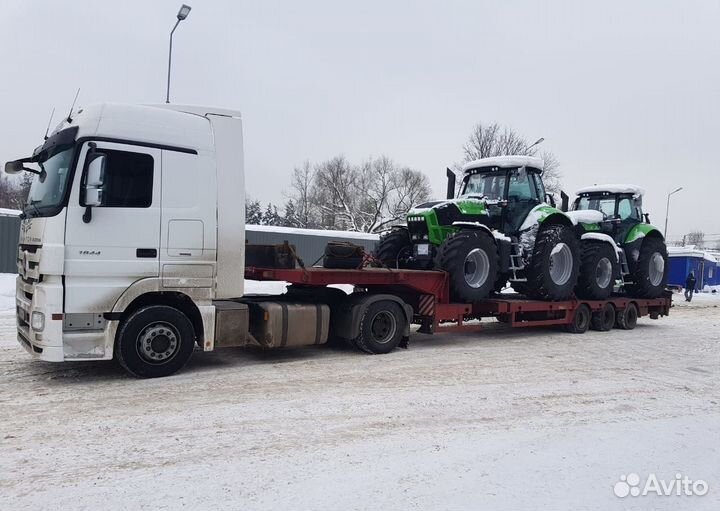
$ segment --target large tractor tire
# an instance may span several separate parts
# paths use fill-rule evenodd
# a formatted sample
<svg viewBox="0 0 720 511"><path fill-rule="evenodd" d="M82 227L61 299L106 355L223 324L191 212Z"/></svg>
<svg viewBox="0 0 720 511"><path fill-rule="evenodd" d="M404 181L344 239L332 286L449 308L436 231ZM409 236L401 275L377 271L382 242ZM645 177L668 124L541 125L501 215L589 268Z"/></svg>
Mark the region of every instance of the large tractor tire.
<svg viewBox="0 0 720 511"><path fill-rule="evenodd" d="M576 291L577 297L595 300L603 300L609 298L612 293L616 278L619 274L619 268L616 251L609 243L594 241L581 243L581 260L580 269Z"/></svg>
<svg viewBox="0 0 720 511"><path fill-rule="evenodd" d="M579 241L571 227L560 225L552 225L541 229L537 236L531 261L527 268L527 293L531 298L546 300L562 300L570 298L573 294L578 278L580 263L580 250Z"/></svg>
<svg viewBox="0 0 720 511"><path fill-rule="evenodd" d="M662 239L655 237L644 238L641 246L638 259L632 277L633 284L627 286L629 293L633 296L643 298L656 298L661 296L667 284L668 272L668 258L666 246Z"/></svg>
<svg viewBox="0 0 720 511"><path fill-rule="evenodd" d="M403 228L399 228L391 231L380 239L375 255L384 265L390 268L407 268L408 264L408 260L412 254L412 246L408 230Z"/></svg>
<svg viewBox="0 0 720 511"><path fill-rule="evenodd" d="M498 250L494 239L487 232L479 231L465 230L449 237L440 245L437 260L437 267L449 273L450 281L450 288L452 299L456 301L469 303L485 299L495 290L498 274Z"/></svg>

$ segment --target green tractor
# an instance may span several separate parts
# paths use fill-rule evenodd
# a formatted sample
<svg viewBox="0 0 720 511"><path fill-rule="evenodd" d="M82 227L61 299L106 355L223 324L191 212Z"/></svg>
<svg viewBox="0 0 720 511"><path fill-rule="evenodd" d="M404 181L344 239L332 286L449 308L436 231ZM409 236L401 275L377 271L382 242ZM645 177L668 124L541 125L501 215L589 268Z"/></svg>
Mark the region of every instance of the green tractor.
<svg viewBox="0 0 720 511"><path fill-rule="evenodd" d="M545 191L542 179L543 161L537 158L522 156L500 156L473 161L464 166L459 196L455 199L455 174L448 169L448 191L447 200L429 202L416 206L407 214L407 226L397 227L381 238L375 255L388 267L443 270L449 273L452 298L457 301L472 302L487 298L491 293L500 291L509 280L515 290L534 298L556 300L572 297L578 278L580 263L580 242L571 219L563 212L556 208L552 199Z"/></svg>
<svg viewBox="0 0 720 511"><path fill-rule="evenodd" d="M572 209L568 214L576 225L577 234L581 237L581 270L576 292L579 297L591 299L605 299L616 289L623 289L628 295L643 298L655 298L661 296L667 284L668 258L664 238L659 229L651 225L647 214L643 214L642 207L643 189L632 185L596 185L579 190Z"/></svg>

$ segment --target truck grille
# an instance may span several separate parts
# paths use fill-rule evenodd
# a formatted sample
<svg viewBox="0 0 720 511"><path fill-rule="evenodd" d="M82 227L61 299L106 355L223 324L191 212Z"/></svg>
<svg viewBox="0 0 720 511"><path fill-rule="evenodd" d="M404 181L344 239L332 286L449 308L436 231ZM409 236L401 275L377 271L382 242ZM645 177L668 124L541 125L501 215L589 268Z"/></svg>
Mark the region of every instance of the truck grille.
<svg viewBox="0 0 720 511"><path fill-rule="evenodd" d="M39 261L40 255L38 252L39 246L35 245L20 245L18 253L17 267L20 278L17 285L18 289L16 294L17 304L16 311L18 331L19 335L25 338L25 342L29 342L30 320L30 314L34 292L35 285L42 280L39 270Z"/></svg>

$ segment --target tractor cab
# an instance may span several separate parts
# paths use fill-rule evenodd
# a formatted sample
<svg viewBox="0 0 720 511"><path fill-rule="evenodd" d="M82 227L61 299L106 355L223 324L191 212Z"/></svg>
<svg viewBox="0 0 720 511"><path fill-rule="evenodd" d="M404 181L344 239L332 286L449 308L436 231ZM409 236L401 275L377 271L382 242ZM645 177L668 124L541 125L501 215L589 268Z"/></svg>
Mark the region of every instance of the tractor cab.
<svg viewBox="0 0 720 511"><path fill-rule="evenodd" d="M509 234L516 233L530 212L545 200L546 194L542 180L542 161L536 158L515 156L507 157L488 158L467 164L464 168L464 175L458 199L481 200L486 204L488 218L487 222L490 227Z"/></svg>
<svg viewBox="0 0 720 511"><path fill-rule="evenodd" d="M647 216L642 213L642 200L643 190L637 186L629 185L597 185L579 190L572 209L578 211L594 210L603 213L603 221L594 225L594 229L589 224L584 226L586 230L596 230L609 235L618 243L622 243L627 237L629 233L637 224L649 222Z"/></svg>

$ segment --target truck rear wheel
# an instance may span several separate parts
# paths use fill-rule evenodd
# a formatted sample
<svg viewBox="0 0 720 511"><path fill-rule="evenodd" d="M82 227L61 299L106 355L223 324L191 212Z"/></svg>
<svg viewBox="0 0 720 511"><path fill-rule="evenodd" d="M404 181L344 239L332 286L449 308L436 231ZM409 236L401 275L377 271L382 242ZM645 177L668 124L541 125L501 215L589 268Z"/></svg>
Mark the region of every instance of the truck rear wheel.
<svg viewBox="0 0 720 511"><path fill-rule="evenodd" d="M581 261L578 282L576 289L577 295L582 298L596 300L605 300L612 294L616 276L618 272L617 256L615 250L609 243L599 242L584 242L581 247Z"/></svg>
<svg viewBox="0 0 720 511"><path fill-rule="evenodd" d="M552 225L540 230L535 243L532 258L527 270L527 293L530 297L539 299L562 300L570 298L574 291L578 278L580 259L579 255L580 249L578 240L572 228L562 225Z"/></svg>
<svg viewBox="0 0 720 511"><path fill-rule="evenodd" d="M450 282L450 290L453 300L461 302L475 302L487 298L495 289L498 273L498 251L494 240L486 232L466 230L458 233L447 238L439 248L438 259L438 267L449 274Z"/></svg>
<svg viewBox="0 0 720 511"><path fill-rule="evenodd" d="M194 350L195 334L192 324L185 314L172 307L160 305L154 305L141 308L134 312L121 324L116 336L115 347L115 356L120 365L133 376L146 378L168 376L180 370L188 361Z"/></svg>
<svg viewBox="0 0 720 511"><path fill-rule="evenodd" d="M667 249L664 242L660 238L650 237L643 240L637 262L632 277L633 282L628 288L632 296L647 298L656 298L661 296L667 283L667 274L668 262Z"/></svg>
<svg viewBox="0 0 720 511"><path fill-rule="evenodd" d="M406 268L408 264L408 260L412 255L412 246L408 230L403 228L397 228L384 235L380 240L375 255L384 265L390 268Z"/></svg>
<svg viewBox="0 0 720 511"><path fill-rule="evenodd" d="M405 332L406 320L403 310L397 303L387 300L381 300L369 305L365 311L360 322L359 335L353 341L356 347L363 351L373 354L386 354L396 348L400 343Z"/></svg>

